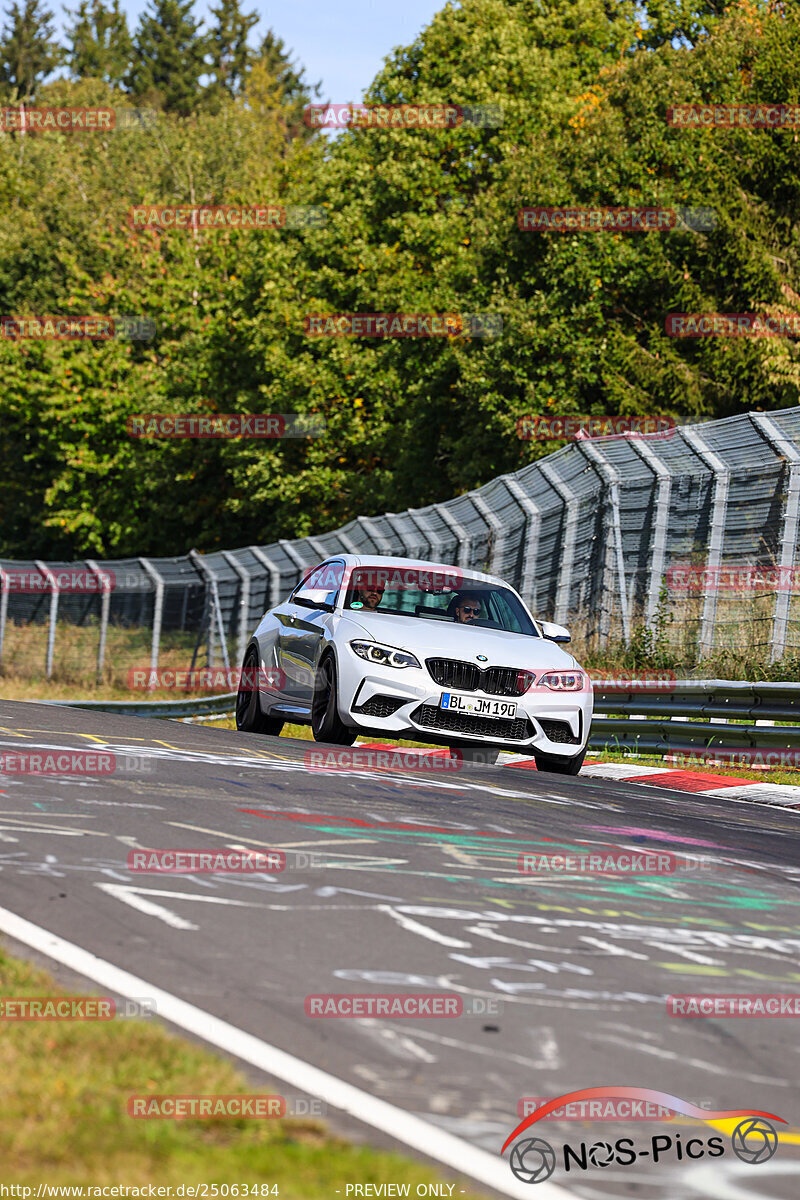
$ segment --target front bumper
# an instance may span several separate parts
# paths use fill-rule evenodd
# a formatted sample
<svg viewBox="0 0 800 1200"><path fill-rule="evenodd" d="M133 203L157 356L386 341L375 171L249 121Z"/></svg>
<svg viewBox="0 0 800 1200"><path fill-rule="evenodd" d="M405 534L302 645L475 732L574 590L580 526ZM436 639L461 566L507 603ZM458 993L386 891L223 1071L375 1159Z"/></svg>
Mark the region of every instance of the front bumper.
<svg viewBox="0 0 800 1200"><path fill-rule="evenodd" d="M593 706L593 692L554 693L537 690L518 696L500 697L482 692L438 686L424 668L395 669L369 667L365 673L363 660L358 660L361 669L340 671L339 709L342 721L362 732L379 736L390 735L446 745L486 745L520 751L538 751L567 758L576 756L585 748L588 738ZM458 691L479 698L508 700L516 703L517 711L514 719L478 716L440 708L443 691Z"/></svg>

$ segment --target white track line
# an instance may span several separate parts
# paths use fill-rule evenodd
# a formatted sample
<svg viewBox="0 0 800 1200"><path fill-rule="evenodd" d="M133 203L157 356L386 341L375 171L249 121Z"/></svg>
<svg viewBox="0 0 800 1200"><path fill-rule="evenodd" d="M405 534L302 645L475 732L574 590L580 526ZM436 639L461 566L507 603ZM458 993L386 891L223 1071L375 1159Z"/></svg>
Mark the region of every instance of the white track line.
<svg viewBox="0 0 800 1200"><path fill-rule="evenodd" d="M158 1016L228 1053L375 1128L424 1155L515 1200L531 1200L530 1186L515 1179L506 1160L474 1147L456 1137L200 1009L24 919L0 907L0 931L115 993L128 998L153 998ZM549 1181L536 1185L536 1200L575 1200L575 1194Z"/></svg>

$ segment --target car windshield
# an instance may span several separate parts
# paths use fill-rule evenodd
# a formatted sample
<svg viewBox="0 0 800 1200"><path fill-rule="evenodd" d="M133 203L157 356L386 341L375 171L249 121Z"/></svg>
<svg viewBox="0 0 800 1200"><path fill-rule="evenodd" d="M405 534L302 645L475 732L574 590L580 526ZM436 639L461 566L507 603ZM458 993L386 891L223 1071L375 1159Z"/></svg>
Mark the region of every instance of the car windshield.
<svg viewBox="0 0 800 1200"><path fill-rule="evenodd" d="M540 636L516 595L501 585L467 579L456 567L449 571L367 566L353 570L345 598L345 609L410 617L453 624L462 624L532 636Z"/></svg>

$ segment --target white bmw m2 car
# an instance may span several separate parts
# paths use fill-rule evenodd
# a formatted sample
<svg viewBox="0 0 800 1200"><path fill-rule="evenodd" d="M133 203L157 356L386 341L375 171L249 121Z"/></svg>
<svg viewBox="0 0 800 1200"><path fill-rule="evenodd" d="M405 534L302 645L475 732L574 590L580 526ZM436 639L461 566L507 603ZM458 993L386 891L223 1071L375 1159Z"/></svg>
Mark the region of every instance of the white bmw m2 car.
<svg viewBox="0 0 800 1200"><path fill-rule="evenodd" d="M395 557L342 555L332 558L309 570L287 599L264 615L245 652L236 710L238 730L277 735L286 721L310 723L316 741L350 746L360 734L412 739L449 746L469 760L494 761L500 749L531 753L538 769L572 775L579 773L585 754L593 707L592 682L573 657L556 643L570 641L564 627L535 620L516 591L498 578L460 568Z"/></svg>

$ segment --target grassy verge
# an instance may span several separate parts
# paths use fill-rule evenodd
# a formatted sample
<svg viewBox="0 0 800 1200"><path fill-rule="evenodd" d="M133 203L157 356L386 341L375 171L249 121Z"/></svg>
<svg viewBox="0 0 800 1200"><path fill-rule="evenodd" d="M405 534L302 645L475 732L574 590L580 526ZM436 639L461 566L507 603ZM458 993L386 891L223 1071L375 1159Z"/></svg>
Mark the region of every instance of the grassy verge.
<svg viewBox="0 0 800 1200"><path fill-rule="evenodd" d="M136 1120L126 1114L128 1095L188 1095L277 1094L281 1088L253 1087L222 1058L166 1032L154 1021L116 1019L112 1021L4 1021L0 1049L0 1156L4 1184L165 1185L208 1183L277 1184L282 1200L328 1200L348 1183L409 1183L413 1195L417 1184L436 1181L435 1171L396 1155L354 1145L330 1134L321 1120L296 1119ZM75 995L74 989L59 989L48 974L0 951L0 993L7 998Z"/></svg>

